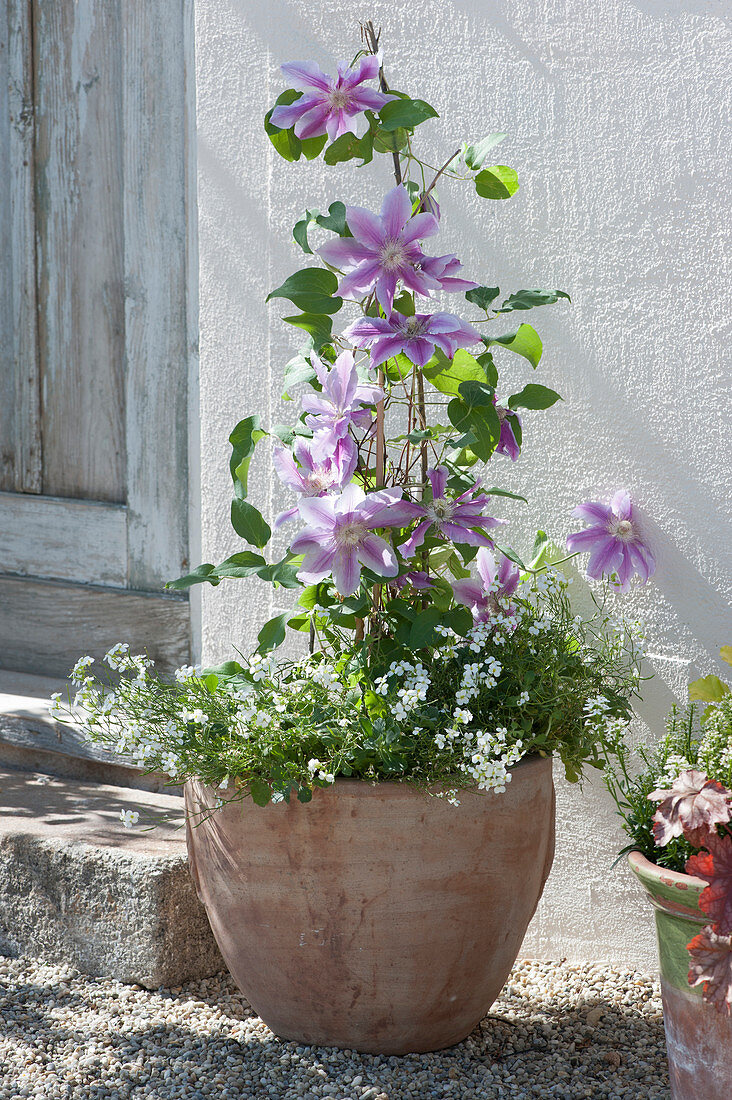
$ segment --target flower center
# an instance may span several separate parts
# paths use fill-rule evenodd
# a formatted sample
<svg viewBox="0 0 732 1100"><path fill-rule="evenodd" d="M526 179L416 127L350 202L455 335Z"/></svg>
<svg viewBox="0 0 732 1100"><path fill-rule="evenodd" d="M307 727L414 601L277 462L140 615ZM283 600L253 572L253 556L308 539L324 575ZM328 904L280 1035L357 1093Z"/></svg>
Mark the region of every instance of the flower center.
<svg viewBox="0 0 732 1100"><path fill-rule="evenodd" d="M608 529L610 534L624 542L631 542L635 537L635 533L633 525L628 519L614 519L610 524Z"/></svg>
<svg viewBox="0 0 732 1100"><path fill-rule="evenodd" d="M333 485L333 477L328 473L322 470L317 470L307 476L307 491L302 495L313 496L317 496L331 489Z"/></svg>
<svg viewBox="0 0 732 1100"><path fill-rule="evenodd" d="M436 498L427 506L426 510L435 522L439 523L448 520L452 517L454 509L454 503L444 498Z"/></svg>
<svg viewBox="0 0 732 1100"><path fill-rule="evenodd" d="M427 326L427 321L426 321L415 316L408 318L401 328L407 337L412 337L421 335L425 330Z"/></svg>
<svg viewBox="0 0 732 1100"><path fill-rule="evenodd" d="M363 521L357 520L349 520L340 526L337 533L337 541L340 547L347 548L352 548L360 545L367 533L367 528Z"/></svg>
<svg viewBox="0 0 732 1100"><path fill-rule="evenodd" d="M328 101L332 109L341 109L349 106L351 101L351 94L347 89L336 88L329 93L328 97Z"/></svg>
<svg viewBox="0 0 732 1100"><path fill-rule="evenodd" d="M405 262L404 247L403 243L397 239L385 241L380 251L379 261L381 266L388 271L394 271L400 269Z"/></svg>

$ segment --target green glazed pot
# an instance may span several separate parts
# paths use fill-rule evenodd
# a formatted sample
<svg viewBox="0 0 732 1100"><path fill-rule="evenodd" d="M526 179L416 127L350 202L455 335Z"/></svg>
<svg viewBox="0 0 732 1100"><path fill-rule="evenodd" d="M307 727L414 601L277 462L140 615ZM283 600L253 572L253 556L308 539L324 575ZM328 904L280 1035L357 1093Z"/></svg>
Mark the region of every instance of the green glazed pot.
<svg viewBox="0 0 732 1100"><path fill-rule="evenodd" d="M712 1006L703 1001L701 987L690 987L688 983L689 959L687 945L710 920L699 908L699 898L706 884L703 880L668 870L650 862L638 852L631 852L628 858L629 864L645 890L654 909L659 950L660 974L672 1100L732 1100L732 1017L720 1013Z"/></svg>

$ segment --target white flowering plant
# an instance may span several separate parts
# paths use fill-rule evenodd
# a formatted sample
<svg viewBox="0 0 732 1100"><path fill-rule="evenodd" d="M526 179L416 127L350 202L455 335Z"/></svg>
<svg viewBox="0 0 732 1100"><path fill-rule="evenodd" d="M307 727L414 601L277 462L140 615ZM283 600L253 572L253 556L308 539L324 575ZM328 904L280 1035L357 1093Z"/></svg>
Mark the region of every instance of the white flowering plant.
<svg viewBox="0 0 732 1100"><path fill-rule="evenodd" d="M90 738L144 768L167 773L176 784L196 776L218 790L220 804L250 795L260 805L293 797L307 803L314 788L332 785L339 776L375 781L406 780L455 800L464 786L501 793L511 780L511 768L528 754L559 755L569 780L577 780L586 766L603 767L622 741L640 678L638 640L600 613L585 619L572 614L566 579L551 571L521 578L510 598L498 596L490 619L467 626L463 635L444 623L420 623L426 634L417 653L390 635L389 623L373 642L314 652L300 660L276 662L271 654L260 654L210 670L183 666L170 682L158 676L151 661L119 644L106 655L107 676L97 677L91 671L92 658L82 658L73 670L76 698L53 700L56 717L74 713Z"/></svg>

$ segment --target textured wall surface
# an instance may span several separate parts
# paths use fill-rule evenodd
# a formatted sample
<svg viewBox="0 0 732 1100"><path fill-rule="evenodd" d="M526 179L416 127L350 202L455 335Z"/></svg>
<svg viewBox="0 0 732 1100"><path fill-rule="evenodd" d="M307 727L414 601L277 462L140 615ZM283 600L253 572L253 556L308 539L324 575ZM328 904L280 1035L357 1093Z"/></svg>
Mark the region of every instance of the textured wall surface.
<svg viewBox="0 0 732 1100"><path fill-rule="evenodd" d="M729 501L732 494L730 397L724 343L729 340L729 130L731 48L728 7L720 0L503 0L373 1L367 8L353 0L198 0L196 20L200 262L202 560L218 561L239 547L228 523L230 494L226 438L236 420L257 410L269 424L288 419L295 409L279 402L281 369L298 345L297 332L279 322L285 303L264 304L264 295L303 262L289 232L306 207L324 210L335 197L375 207L390 182L387 157L373 169L285 163L274 154L262 130L261 118L284 86L277 68L284 60L314 58L327 70L356 51L358 18L369 17L382 26L386 65L399 87L433 102L442 117L419 128L420 148L439 161L461 143L500 129L510 133L496 158L517 168L522 186L510 202L488 203L458 185L442 189L441 251L456 251L477 280L506 290L537 286L566 288L574 301L520 316L536 325L546 349L536 379L561 391L566 402L545 413L526 414L521 461L496 460L495 481L529 496L529 505L504 507L515 546L526 549L539 525L561 541L570 529L573 504L627 487L642 508L659 561L656 580L626 600L626 613L645 621L655 680L647 686L636 736L657 737L670 702L683 696L689 676L716 669L718 647L732 638ZM559 782L559 844L554 870L525 946L525 954L632 961L654 967L650 914L625 869L609 870L621 839L612 808L595 783L578 792ZM203 594L203 651L209 659L250 644L262 622L279 609L270 589L256 580L230 583ZM261 507L272 516L281 500L264 448L252 472ZM528 381L529 365L504 352L505 383Z"/></svg>

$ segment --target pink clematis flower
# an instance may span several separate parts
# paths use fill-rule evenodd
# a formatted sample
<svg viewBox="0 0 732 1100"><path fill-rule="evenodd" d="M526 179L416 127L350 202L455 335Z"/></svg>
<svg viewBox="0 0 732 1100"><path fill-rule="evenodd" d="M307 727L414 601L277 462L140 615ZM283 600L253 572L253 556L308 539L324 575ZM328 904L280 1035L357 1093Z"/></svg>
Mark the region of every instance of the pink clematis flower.
<svg viewBox="0 0 732 1100"><path fill-rule="evenodd" d="M613 498L610 505L589 501L577 506L572 513L592 524L588 529L570 535L566 541L570 551L590 551L590 556L586 573L594 579L616 573L623 593L629 589L631 579L636 573L644 584L654 574L656 563L652 551L642 538L634 514L633 506L627 491L619 491Z"/></svg>
<svg viewBox="0 0 732 1100"><path fill-rule="evenodd" d="M356 467L358 455L355 443L349 435L339 438L326 431L318 434L311 440L299 439L295 442L292 454L284 448L277 448L273 457L275 469L281 481L295 492L304 497L319 497L335 490L341 490L351 478ZM274 525L276 529L284 522L298 516L297 505L277 515Z"/></svg>
<svg viewBox="0 0 732 1100"><path fill-rule="evenodd" d="M326 134L332 142L347 132L355 133L357 116L367 110L378 111L395 96L360 86L364 81L377 78L379 69L379 60L375 55L361 57L352 68L345 62L338 63L337 77L327 77L314 62L296 62L285 64L280 68L295 89L302 91L301 96L290 105L276 105L271 116L272 125L282 129L294 128L295 135L302 140Z"/></svg>
<svg viewBox="0 0 732 1100"><path fill-rule="evenodd" d="M484 510L489 500L488 494L480 493L478 481L468 490L456 498L450 498L446 495L448 471L443 465L427 471L432 486L433 498L430 503L414 505L417 515L424 517L409 538L398 547L404 558L411 558L422 544L428 531L434 526L441 536L454 542L480 546L490 546L493 542L484 530L501 525L506 522L485 515Z"/></svg>
<svg viewBox="0 0 732 1100"><path fill-rule="evenodd" d="M315 354L311 355L311 361L322 388L322 392L305 393L301 399L302 408L309 414L304 423L316 433L328 432L337 438L345 438L351 425L366 431L372 425L373 415L369 407L383 399L383 391L377 386L360 382L357 373L353 353L344 351L337 359L330 370Z"/></svg>
<svg viewBox="0 0 732 1100"><path fill-rule="evenodd" d="M494 403L500 422L500 436L494 453L507 455L512 461L516 461L520 454L520 447L514 431L513 424L514 418L520 428L521 420L518 414L509 408L498 405L496 397Z"/></svg>
<svg viewBox="0 0 732 1100"><path fill-rule="evenodd" d="M476 565L480 580L467 579L454 581L452 585L455 601L469 608L476 622L485 622L503 610L500 601L509 599L516 590L519 582L519 569L505 555L501 555L499 564L491 552L485 548L480 548L476 557Z"/></svg>
<svg viewBox="0 0 732 1100"><path fill-rule="evenodd" d="M393 548L381 537L374 533L374 529L406 525L414 517L414 505L402 498L402 490L398 487L365 494L359 486L350 482L339 497L327 496L300 500L298 507L301 518L308 526L293 539L291 548L295 554L304 553L303 563L297 575L306 584L315 584L332 574L337 591L344 596L352 594L359 587L362 565L381 576L392 577L397 575L399 566Z"/></svg>
<svg viewBox="0 0 732 1100"><path fill-rule="evenodd" d="M390 319L365 317L356 321L344 331L343 336L355 346L361 348L370 348L371 366L375 367L402 351L418 367L424 366L435 352L437 346L449 358L453 357L458 347L465 347L480 341L480 334L468 323L449 313L419 314L407 317L393 310Z"/></svg>
<svg viewBox="0 0 732 1100"><path fill-rule="evenodd" d="M387 316L391 315L393 300L399 280L410 290L428 297L441 288L439 280L422 269L425 258L417 241L439 232L439 222L434 215L424 212L412 216L412 202L405 187L399 184L385 195L380 217L361 207L346 207L346 220L353 237L330 240L318 250L319 255L330 265L346 273L339 283L338 294L343 297L356 300L373 291Z"/></svg>
<svg viewBox="0 0 732 1100"><path fill-rule="evenodd" d="M454 254L448 254L438 257L425 257L418 265L422 272L434 279L438 282L441 290L448 292L461 292L476 288L480 284L459 277L456 273L462 269L462 265Z"/></svg>

